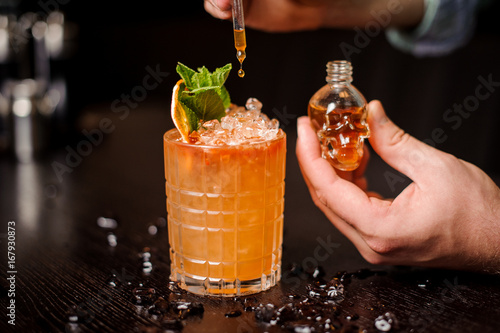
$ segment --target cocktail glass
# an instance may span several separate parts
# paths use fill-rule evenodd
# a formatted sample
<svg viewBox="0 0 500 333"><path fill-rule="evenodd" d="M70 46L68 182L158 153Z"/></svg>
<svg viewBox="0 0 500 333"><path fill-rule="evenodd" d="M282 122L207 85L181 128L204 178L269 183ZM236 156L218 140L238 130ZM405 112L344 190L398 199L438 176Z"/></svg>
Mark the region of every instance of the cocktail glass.
<svg viewBox="0 0 500 333"><path fill-rule="evenodd" d="M270 288L280 281L283 225L286 134L280 129L276 138L263 142L216 146L192 144L183 142L178 131L174 129L166 132L164 136L164 152L171 269L170 280L178 282L180 287L196 294L229 296L253 294Z"/></svg>

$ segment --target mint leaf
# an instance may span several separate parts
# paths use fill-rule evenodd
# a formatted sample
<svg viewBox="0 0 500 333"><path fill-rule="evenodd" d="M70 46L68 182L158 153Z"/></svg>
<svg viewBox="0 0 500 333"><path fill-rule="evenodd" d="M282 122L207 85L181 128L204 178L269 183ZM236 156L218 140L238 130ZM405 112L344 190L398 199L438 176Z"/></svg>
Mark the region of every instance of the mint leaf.
<svg viewBox="0 0 500 333"><path fill-rule="evenodd" d="M179 62L176 68L177 72L183 80L187 88L190 90L194 88L193 85L192 78L193 76L196 72L183 64Z"/></svg>
<svg viewBox="0 0 500 333"><path fill-rule="evenodd" d="M179 62L176 69L183 80L187 89L183 89L179 91L178 99L186 111L186 116L193 130L197 130L200 121L206 121L214 119L220 120L225 115L225 111L230 105L230 96L224 84L228 77L232 66L230 63L220 68L218 68L212 73L204 66L199 68L195 71Z"/></svg>
<svg viewBox="0 0 500 333"><path fill-rule="evenodd" d="M211 74L205 66L198 68L198 72L193 75L192 80L193 80L194 88L196 88L209 87L213 85L212 82Z"/></svg>
<svg viewBox="0 0 500 333"><path fill-rule="evenodd" d="M198 130L199 125L198 118L195 112L184 103L181 101L178 102L181 104L187 118L189 126L190 127L192 131L194 131Z"/></svg>
<svg viewBox="0 0 500 333"><path fill-rule="evenodd" d="M223 102L224 109L226 109L230 107L231 102L229 93L225 87L226 86L222 86L219 94Z"/></svg>
<svg viewBox="0 0 500 333"><path fill-rule="evenodd" d="M229 63L224 66L225 67L217 68L212 75L212 79L213 85L216 85L222 87L226 80L229 75L230 70L231 72L232 67L231 63Z"/></svg>
<svg viewBox="0 0 500 333"><path fill-rule="evenodd" d="M186 90L186 86L184 82L180 84L178 93L177 94L177 99L181 107L178 111L178 112L182 112L183 116L180 116L187 120L188 127L189 127L189 132L198 130L199 125L198 118L195 112L184 103L182 101L182 93Z"/></svg>
<svg viewBox="0 0 500 333"><path fill-rule="evenodd" d="M193 96L203 91L210 90L216 90L221 89L217 86L205 86L207 87L202 87L191 90L186 91L186 90L182 92L183 95L187 97L188 96Z"/></svg>
<svg viewBox="0 0 500 333"><path fill-rule="evenodd" d="M181 102L185 104L189 108L194 111L199 120L207 121L212 119L216 119L220 120L225 114L225 110L224 105L222 99L217 92L216 89L208 89L206 90L200 90L192 95L182 94L181 98Z"/></svg>

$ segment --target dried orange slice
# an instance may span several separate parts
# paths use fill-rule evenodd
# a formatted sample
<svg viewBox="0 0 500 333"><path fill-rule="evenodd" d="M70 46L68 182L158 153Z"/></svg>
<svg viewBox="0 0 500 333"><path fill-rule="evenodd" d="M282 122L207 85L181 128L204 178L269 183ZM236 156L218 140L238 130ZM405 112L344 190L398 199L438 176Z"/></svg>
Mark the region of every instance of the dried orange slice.
<svg viewBox="0 0 500 333"><path fill-rule="evenodd" d="M191 127L187 114L184 108L182 102L181 104L178 97L180 93L185 87L184 82L181 78L176 84L173 89L171 108L171 116L174 124L180 133L182 138L185 142L189 142L189 134L194 130Z"/></svg>

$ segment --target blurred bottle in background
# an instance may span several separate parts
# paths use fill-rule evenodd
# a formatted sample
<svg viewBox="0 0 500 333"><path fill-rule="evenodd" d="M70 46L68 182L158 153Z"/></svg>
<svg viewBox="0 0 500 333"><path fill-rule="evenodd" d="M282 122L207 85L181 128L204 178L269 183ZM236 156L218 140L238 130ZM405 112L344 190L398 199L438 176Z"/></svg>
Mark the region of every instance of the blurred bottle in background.
<svg viewBox="0 0 500 333"><path fill-rule="evenodd" d="M45 153L51 146L56 146L58 142L64 142L66 137L70 135L73 126L71 114L68 109L68 93L65 67L75 48L76 26L65 21L65 14L59 10L48 11L42 6L31 11L25 11L20 1L4 2L0 8L0 151L1 155L13 154L21 162L28 162Z"/></svg>

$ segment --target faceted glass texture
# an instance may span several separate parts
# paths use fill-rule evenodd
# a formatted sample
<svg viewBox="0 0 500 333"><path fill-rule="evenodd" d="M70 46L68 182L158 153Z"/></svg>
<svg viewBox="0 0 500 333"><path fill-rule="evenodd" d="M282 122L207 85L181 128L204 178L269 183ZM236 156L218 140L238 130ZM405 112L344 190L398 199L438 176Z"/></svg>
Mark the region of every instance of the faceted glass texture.
<svg viewBox="0 0 500 333"><path fill-rule="evenodd" d="M180 141L178 132L174 129L164 134L164 147L168 224L171 264L170 280L177 281L182 288L198 294L230 296L250 294L269 289L279 281L281 273L281 253L283 226L285 162L286 154L286 135L280 130L276 139L259 143L230 146L208 146L188 144Z"/></svg>

